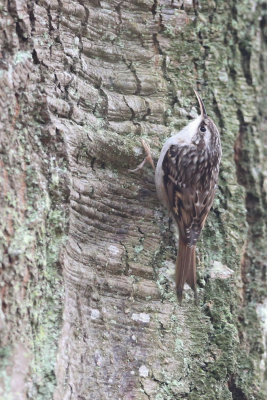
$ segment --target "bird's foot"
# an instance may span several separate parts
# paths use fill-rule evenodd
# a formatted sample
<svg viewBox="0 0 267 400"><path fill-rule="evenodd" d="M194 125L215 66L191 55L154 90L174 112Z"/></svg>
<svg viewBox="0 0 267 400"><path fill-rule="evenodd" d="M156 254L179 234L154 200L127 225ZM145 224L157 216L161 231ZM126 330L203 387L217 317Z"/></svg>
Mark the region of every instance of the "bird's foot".
<svg viewBox="0 0 267 400"><path fill-rule="evenodd" d="M155 167L153 159L151 155L151 152L149 144L147 143L142 139L141 138L142 145L145 151L146 155L145 159L134 169L129 169L130 172L137 172L137 171L142 169L146 163L147 162L149 162L153 169L155 170Z"/></svg>

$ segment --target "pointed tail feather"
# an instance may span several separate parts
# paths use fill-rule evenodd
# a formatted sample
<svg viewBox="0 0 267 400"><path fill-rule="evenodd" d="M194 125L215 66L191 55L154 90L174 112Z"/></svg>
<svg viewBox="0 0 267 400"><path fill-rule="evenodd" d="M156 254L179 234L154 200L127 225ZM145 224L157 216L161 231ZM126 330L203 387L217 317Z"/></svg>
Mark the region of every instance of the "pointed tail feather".
<svg viewBox="0 0 267 400"><path fill-rule="evenodd" d="M195 246L190 247L184 243L180 237L179 242L179 248L177 257L176 262L176 290L179 303L181 303L182 299L182 295L185 282L187 282L189 286L193 289L195 294L196 299L196 271L195 250Z"/></svg>

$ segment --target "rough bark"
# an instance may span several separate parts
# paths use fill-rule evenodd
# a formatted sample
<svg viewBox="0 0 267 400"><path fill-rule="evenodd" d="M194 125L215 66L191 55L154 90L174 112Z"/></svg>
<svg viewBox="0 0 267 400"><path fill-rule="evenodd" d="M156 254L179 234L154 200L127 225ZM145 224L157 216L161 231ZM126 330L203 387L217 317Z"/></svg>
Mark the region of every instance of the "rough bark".
<svg viewBox="0 0 267 400"><path fill-rule="evenodd" d="M266 110L263 105L266 94L266 1L197 1L137 0L45 1L1 0L1 54L0 87L1 127L1 305L1 398L46 400L163 399L263 399L266 392L263 382L266 369L266 188ZM177 238L168 228L168 217L156 198L152 171L148 168L139 174L128 173L142 158L141 137L149 142L156 159L164 141L170 134L184 126L197 112L192 87L199 87L207 109L220 128L223 152L218 192L197 250L199 305L195 307L191 291L187 290L182 307L176 303L173 278Z"/></svg>

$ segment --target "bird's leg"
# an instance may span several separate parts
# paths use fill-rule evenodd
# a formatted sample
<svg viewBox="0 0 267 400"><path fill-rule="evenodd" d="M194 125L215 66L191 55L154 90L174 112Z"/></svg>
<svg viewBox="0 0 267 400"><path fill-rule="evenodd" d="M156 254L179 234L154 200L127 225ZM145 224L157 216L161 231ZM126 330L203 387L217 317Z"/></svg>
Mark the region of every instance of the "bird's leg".
<svg viewBox="0 0 267 400"><path fill-rule="evenodd" d="M155 170L155 166L151 155L151 152L149 144L147 143L142 139L141 138L142 145L145 151L146 155L145 159L134 169L131 169L128 171L133 172L137 172L137 171L142 169L147 161L148 161L154 170Z"/></svg>

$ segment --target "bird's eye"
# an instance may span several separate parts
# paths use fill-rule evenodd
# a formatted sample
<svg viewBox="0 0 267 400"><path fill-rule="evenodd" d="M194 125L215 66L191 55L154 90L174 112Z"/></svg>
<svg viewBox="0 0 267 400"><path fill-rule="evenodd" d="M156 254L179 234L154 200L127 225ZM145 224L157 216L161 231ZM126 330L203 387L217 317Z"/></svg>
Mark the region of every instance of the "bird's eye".
<svg viewBox="0 0 267 400"><path fill-rule="evenodd" d="M206 131L206 127L205 126L201 126L200 129L201 132L205 132Z"/></svg>

